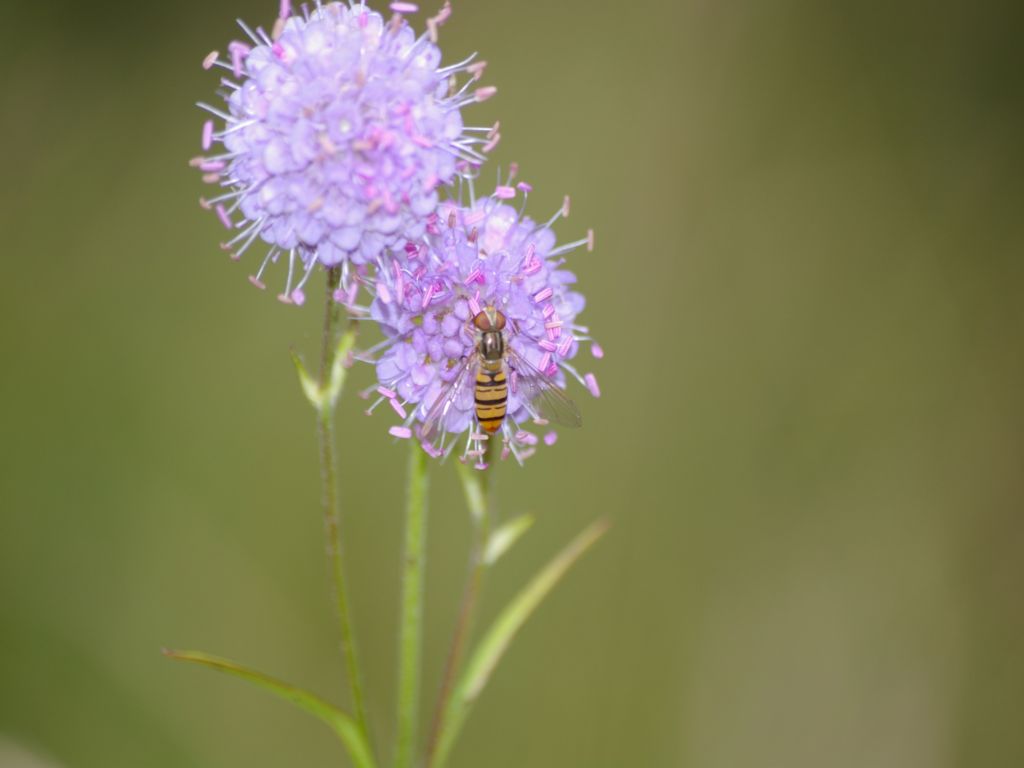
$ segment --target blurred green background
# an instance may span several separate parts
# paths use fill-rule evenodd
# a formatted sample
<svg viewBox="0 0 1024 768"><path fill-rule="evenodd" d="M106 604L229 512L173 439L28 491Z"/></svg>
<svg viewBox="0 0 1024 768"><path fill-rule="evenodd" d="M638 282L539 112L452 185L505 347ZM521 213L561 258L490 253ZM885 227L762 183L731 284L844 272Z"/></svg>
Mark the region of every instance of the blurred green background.
<svg viewBox="0 0 1024 768"><path fill-rule="evenodd" d="M616 525L525 628L468 723L453 766L635 768L1022 766L1024 762L1024 438L1024 267L1024 56L1019 2L625 2L462 1L442 35L448 62L479 49L500 97L469 112L474 122L503 121L497 164L517 160L536 189L529 210L541 217L573 193L573 216L558 231L567 240L595 225L599 248L574 260L590 305L584 315L608 350L597 370L605 396L596 402L577 390L587 425L522 468L502 465L498 479L503 513L534 512L540 521L487 582L484 621L576 531L601 514ZM60 0L7 7L0 35L0 228L5 255L0 394L0 767L341 766L342 752L325 728L240 682L163 660L161 645L222 653L344 701L321 537L313 414L300 395L287 349L315 352L320 309L285 307L247 285L253 263L233 264L218 250L219 224L195 205L203 186L185 161L198 152L202 116L192 103L211 96L216 78L198 63L235 36L234 17L269 25L277 2L79 3ZM404 450L387 438L388 417L363 418L361 400L346 398L341 415L349 565L377 735L391 732ZM433 471L425 692L435 692L464 571L469 526L451 466Z"/></svg>

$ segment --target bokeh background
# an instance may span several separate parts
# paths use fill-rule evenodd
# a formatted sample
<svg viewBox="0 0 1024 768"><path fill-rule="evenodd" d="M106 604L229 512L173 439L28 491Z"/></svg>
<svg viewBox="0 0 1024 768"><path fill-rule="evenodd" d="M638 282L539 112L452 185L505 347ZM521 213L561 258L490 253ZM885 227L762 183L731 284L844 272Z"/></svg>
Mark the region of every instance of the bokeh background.
<svg viewBox="0 0 1024 768"><path fill-rule="evenodd" d="M573 193L573 216L559 228L565 240L596 226L599 248L574 260L589 303L585 316L606 347L598 402L577 390L587 425L523 468L502 465L498 479L503 514L533 511L540 521L489 578L484 621L575 532L600 514L612 517L614 531L564 582L518 639L468 723L453 766L636 768L1021 766L1024 762L1024 400L1024 214L1024 59L1019 2L645 1L625 3L461 1L442 36L449 62L479 49L500 97L471 111L476 122L504 121L495 164L517 160L537 190L529 209L541 217ZM343 752L320 724L233 679L167 662L160 646L198 648L230 656L345 702L323 557L312 412L299 394L287 349L315 352L320 309L284 307L245 282L253 264L231 264L218 249L219 223L195 205L202 185L185 161L197 152L202 116L192 105L216 87L199 60L237 35L234 17L269 25L278 5L270 0L158 3L49 1L8 6L0 32L0 226L5 294L0 306L0 767L341 766ZM404 450L350 397L341 412L349 568L377 735L391 732ZM450 465L433 472L425 692L435 691L465 567L468 521Z"/></svg>

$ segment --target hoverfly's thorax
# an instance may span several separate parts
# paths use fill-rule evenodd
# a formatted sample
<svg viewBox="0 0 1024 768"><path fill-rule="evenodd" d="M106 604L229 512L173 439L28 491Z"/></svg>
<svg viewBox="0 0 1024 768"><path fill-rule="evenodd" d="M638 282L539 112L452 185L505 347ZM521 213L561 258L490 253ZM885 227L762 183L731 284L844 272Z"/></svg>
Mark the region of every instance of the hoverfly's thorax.
<svg viewBox="0 0 1024 768"><path fill-rule="evenodd" d="M504 341L503 334L499 331L488 331L481 334L479 345L480 354L483 359L490 362L499 361L504 357Z"/></svg>

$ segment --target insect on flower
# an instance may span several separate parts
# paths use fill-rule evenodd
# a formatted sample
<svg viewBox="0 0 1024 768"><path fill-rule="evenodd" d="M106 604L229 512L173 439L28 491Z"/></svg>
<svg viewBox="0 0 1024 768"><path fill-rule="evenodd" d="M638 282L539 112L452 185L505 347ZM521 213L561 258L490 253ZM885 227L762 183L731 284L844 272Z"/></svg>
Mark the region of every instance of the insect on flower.
<svg viewBox="0 0 1024 768"><path fill-rule="evenodd" d="M490 436L501 428L507 414L507 404L510 385L513 392L520 392L523 405L537 423L555 423L570 427L580 427L583 421L575 405L551 379L528 362L506 343L505 335L507 322L505 315L491 305L474 316L472 322L477 338L475 351L463 360L455 377L447 388L440 393L429 410L420 431L421 438L428 444L433 443L440 435L449 412L467 387L467 382L473 381L474 407L477 424Z"/></svg>
<svg viewBox="0 0 1024 768"><path fill-rule="evenodd" d="M579 412L563 392L568 381L575 379L595 397L601 396L594 373L581 373L574 363L581 347L588 346L594 359L604 355L578 317L586 303L564 258L575 249L593 250L593 232L579 240L559 245L551 226L569 213L569 198L549 221L538 223L524 213L526 196L532 188L523 181L513 186L515 168L490 196L477 198L472 180L467 183L468 204L454 199L441 204L429 221L425 236L379 262L370 287L374 297L367 318L378 323L385 339L358 357L375 365L378 384L363 394L378 393L368 412L387 402L403 421L389 430L394 437L419 440L427 452L436 457L447 456L462 442L461 459L484 469L489 456L513 457L522 463L541 444L554 445L558 434L548 429L542 438L530 431L530 424L580 426ZM509 203L521 193L524 202L517 208Z"/></svg>

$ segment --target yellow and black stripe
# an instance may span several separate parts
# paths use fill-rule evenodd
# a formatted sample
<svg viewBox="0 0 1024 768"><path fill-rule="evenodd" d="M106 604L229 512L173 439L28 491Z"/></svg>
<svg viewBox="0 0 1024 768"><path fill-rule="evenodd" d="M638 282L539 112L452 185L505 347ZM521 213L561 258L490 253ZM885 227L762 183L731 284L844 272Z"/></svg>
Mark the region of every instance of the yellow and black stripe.
<svg viewBox="0 0 1024 768"><path fill-rule="evenodd" d="M498 431L506 415L507 405L508 387L506 374L500 367L492 372L482 365L477 371L475 383L475 403L476 415L482 429L492 434Z"/></svg>

